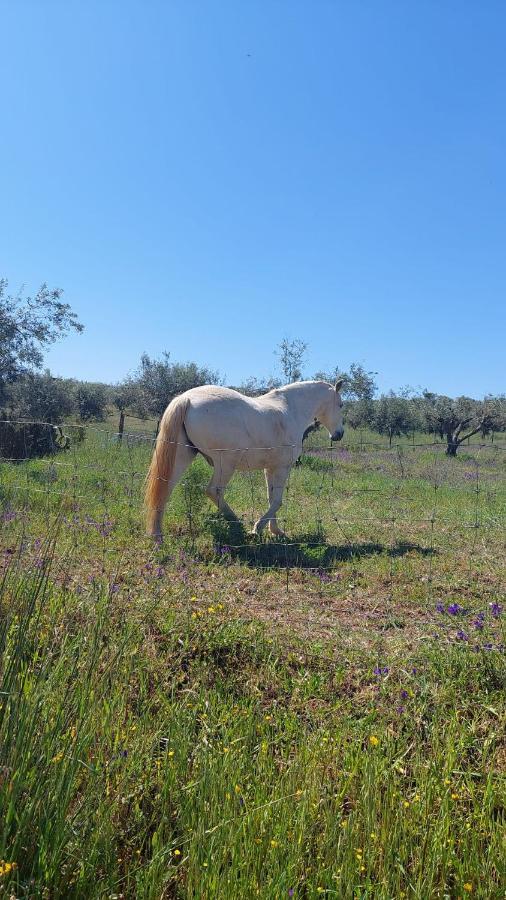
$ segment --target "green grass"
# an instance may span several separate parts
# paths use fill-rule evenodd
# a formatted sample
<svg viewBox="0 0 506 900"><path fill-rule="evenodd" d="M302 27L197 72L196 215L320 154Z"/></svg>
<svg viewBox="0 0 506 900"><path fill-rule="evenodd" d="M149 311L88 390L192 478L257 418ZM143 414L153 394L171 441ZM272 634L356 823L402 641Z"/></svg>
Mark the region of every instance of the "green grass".
<svg viewBox="0 0 506 900"><path fill-rule="evenodd" d="M174 496L167 515L168 542L155 551L142 536L140 491L150 446L137 436L120 447L106 431L96 430L65 454L1 469L0 694L0 897L141 898L333 897L352 898L505 897L505 676L503 611L505 479L504 455L493 449L447 461L430 447L395 453L335 450L333 458L311 454L293 473L283 513L289 541L262 541L229 530L201 495L209 470L200 459ZM265 505L262 476L235 477L229 500L248 523Z"/></svg>

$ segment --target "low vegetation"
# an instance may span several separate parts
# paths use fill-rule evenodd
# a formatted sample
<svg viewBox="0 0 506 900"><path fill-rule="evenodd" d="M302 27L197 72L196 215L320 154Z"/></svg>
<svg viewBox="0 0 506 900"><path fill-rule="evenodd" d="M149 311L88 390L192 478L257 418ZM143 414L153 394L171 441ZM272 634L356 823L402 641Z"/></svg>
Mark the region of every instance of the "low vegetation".
<svg viewBox="0 0 506 900"><path fill-rule="evenodd" d="M152 441L139 430L122 438L99 425L74 441L59 455L2 466L0 683L0 894L13 897L140 898L181 897L466 897L504 897L505 751L504 568L505 458L498 444L469 446L454 460L435 446L370 447L361 433L348 433L346 443L330 452L319 432L310 436L302 462L293 472L283 512L289 539L257 541L245 532L231 532L201 493L210 471L199 459L168 507L168 544L159 550L149 546L142 533L140 493ZM261 474L234 478L229 499L248 525L265 502Z"/></svg>

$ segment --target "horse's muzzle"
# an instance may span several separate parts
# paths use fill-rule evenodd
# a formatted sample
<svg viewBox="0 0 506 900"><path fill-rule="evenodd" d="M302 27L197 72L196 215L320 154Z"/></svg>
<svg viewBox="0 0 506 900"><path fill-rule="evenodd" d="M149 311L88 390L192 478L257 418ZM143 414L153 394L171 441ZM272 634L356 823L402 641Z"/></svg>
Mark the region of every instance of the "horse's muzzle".
<svg viewBox="0 0 506 900"><path fill-rule="evenodd" d="M331 436L331 440L334 441L340 441L342 438L344 434L344 429L339 429L334 432Z"/></svg>

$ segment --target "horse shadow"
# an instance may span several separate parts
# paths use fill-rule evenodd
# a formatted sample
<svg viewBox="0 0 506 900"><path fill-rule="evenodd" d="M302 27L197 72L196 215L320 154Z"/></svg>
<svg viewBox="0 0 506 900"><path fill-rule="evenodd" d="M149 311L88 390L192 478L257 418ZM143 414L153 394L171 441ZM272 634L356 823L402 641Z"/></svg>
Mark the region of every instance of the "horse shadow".
<svg viewBox="0 0 506 900"><path fill-rule="evenodd" d="M213 534L215 551L218 558L236 560L253 567L264 568L297 568L322 570L327 569L340 562L351 562L375 555L384 555L390 558L397 558L412 553L425 557L433 556L437 551L433 548L423 546L413 542L400 540L388 545L375 541L353 542L342 544L329 544L323 533L319 530L294 534L288 538L252 535L245 530L240 523L228 523L215 520L217 527L210 523L210 529Z"/></svg>

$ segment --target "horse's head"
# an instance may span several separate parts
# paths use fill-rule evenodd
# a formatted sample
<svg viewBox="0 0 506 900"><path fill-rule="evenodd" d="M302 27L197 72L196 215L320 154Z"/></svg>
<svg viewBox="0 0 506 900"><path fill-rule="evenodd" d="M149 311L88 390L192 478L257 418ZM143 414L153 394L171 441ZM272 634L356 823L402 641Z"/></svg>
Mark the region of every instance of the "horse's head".
<svg viewBox="0 0 506 900"><path fill-rule="evenodd" d="M328 392L318 414L318 418L328 430L331 440L338 441L342 439L344 433L343 418L343 405L340 392L343 383L343 379L339 379L334 386L328 384Z"/></svg>

